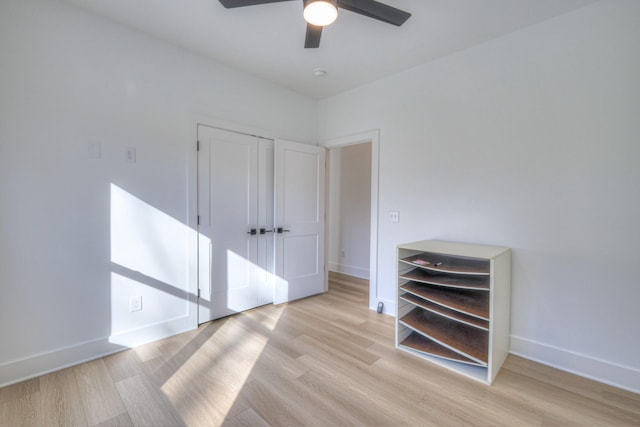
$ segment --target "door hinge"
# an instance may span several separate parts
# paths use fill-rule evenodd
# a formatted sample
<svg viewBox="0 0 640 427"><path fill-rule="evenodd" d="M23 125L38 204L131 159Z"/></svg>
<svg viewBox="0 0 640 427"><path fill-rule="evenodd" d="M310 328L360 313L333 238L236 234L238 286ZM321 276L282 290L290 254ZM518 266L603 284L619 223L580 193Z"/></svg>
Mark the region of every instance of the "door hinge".
<svg viewBox="0 0 640 427"><path fill-rule="evenodd" d="M197 215L197 225L200 225L200 217L201 216Z"/></svg>
<svg viewBox="0 0 640 427"><path fill-rule="evenodd" d="M197 293L197 298L200 298L201 292L200 288L198 288Z"/></svg>
<svg viewBox="0 0 640 427"><path fill-rule="evenodd" d="M201 150L200 149L200 144L198 140L197 142L197 151Z"/></svg>

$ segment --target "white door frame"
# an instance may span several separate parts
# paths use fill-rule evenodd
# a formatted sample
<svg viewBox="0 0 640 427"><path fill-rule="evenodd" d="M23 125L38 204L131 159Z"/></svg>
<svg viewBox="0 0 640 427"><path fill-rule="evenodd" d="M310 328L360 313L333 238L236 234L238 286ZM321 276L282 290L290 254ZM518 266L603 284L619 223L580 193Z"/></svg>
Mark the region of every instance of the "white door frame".
<svg viewBox="0 0 640 427"><path fill-rule="evenodd" d="M378 291L378 230L379 210L378 205L379 183L379 130L373 130L331 139L323 141L319 144L330 150L363 143L371 143L371 186L370 251L370 275L369 307L372 311L377 309L378 302L383 302L385 307L385 313L391 313L388 309L394 309L395 302L380 298ZM329 233L329 227L326 227L325 233ZM324 241L328 241L328 236L326 236Z"/></svg>

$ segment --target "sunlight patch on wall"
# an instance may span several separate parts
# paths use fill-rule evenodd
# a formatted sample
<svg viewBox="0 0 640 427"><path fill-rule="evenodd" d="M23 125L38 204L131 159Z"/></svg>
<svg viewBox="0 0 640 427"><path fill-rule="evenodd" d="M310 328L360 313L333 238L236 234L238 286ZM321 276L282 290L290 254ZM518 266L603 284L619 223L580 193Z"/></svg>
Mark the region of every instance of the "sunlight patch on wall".
<svg viewBox="0 0 640 427"><path fill-rule="evenodd" d="M166 293L140 281L112 272L111 277L111 333L110 342L126 345L124 341L118 342L117 335L134 331L138 329L157 324L186 315L184 298ZM131 311L132 300L140 297L141 307L140 311Z"/></svg>
<svg viewBox="0 0 640 427"><path fill-rule="evenodd" d="M134 196L118 186L111 184L110 226L112 271L111 276L111 331L110 342L129 346L139 342L145 342L153 338L144 336L144 329L153 326L161 330L164 323L188 315L188 254L187 245L189 234L188 227L165 213ZM124 335L136 331L142 331L133 339Z"/></svg>
<svg viewBox="0 0 640 427"><path fill-rule="evenodd" d="M129 193L116 185L111 184L111 261L131 270L136 271L160 281L174 285L182 289L186 289L187 231L188 227L177 220Z"/></svg>

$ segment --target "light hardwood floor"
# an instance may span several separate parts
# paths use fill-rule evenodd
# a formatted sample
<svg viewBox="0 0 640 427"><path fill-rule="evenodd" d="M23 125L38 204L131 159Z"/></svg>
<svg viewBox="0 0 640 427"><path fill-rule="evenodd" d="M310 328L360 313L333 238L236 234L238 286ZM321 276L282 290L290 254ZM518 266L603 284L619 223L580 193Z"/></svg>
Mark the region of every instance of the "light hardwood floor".
<svg viewBox="0 0 640 427"><path fill-rule="evenodd" d="M394 348L394 318L367 310L368 288L365 282L333 275L329 293L284 305L263 307L203 325L197 330L0 389L0 426L128 426L132 425L167 426L181 425L196 426L327 426L342 425L387 426L640 426L640 396L566 373L511 355L493 385L487 386L432 365Z"/></svg>

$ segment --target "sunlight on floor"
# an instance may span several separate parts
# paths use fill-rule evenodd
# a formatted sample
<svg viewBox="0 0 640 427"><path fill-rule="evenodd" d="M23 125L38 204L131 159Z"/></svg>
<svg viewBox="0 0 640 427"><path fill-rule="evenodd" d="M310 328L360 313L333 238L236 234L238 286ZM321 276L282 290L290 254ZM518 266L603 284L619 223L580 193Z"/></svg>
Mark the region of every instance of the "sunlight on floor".
<svg viewBox="0 0 640 427"><path fill-rule="evenodd" d="M266 336L244 326L239 318L231 317L220 321L219 328L203 345L180 366L161 388L166 397L183 417L183 421L188 425L202 426L219 425L229 416L230 410L236 406L243 409L244 404L236 401L241 390L251 379L250 374L269 340ZM269 328L274 328L283 310L277 310L277 316L269 319ZM204 327L217 327L215 323Z"/></svg>

